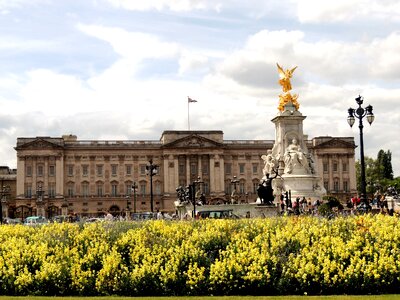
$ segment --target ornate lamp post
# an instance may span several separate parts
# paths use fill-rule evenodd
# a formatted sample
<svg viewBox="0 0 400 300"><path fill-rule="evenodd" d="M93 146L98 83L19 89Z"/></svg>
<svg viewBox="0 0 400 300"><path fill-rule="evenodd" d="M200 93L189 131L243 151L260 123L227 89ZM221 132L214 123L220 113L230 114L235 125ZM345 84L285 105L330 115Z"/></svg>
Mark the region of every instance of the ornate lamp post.
<svg viewBox="0 0 400 300"><path fill-rule="evenodd" d="M41 185L39 185L36 192L37 196L36 200L37 214L39 216L44 216L44 212L43 205L44 205L43 200L44 190L43 190Z"/></svg>
<svg viewBox="0 0 400 300"><path fill-rule="evenodd" d="M134 202L134 213L136 213L136 191L138 188L137 184L135 183L137 182L134 182L131 188L133 192Z"/></svg>
<svg viewBox="0 0 400 300"><path fill-rule="evenodd" d="M360 143L360 155L361 177L361 191L360 200L367 209L369 206L366 197L366 187L365 168L364 153L363 130L363 124L362 119L366 116L369 124L371 125L374 120L373 107L370 105L364 108L360 106L363 104L363 97L359 96L355 99L359 107L355 109L351 108L348 109L348 116L347 121L351 128L355 122L355 118L359 119Z"/></svg>
<svg viewBox="0 0 400 300"><path fill-rule="evenodd" d="M153 162L151 158L149 161L149 165L146 166L146 172L150 177L150 198L151 210L152 214L154 212L153 201L153 176L157 174L158 172L158 165L153 164Z"/></svg>
<svg viewBox="0 0 400 300"><path fill-rule="evenodd" d="M233 176L233 179L230 181L233 186L234 187L232 192L231 195L231 201L233 204L236 200L235 198L237 194L236 189L237 184L240 182L237 178L237 176Z"/></svg>
<svg viewBox="0 0 400 300"><path fill-rule="evenodd" d="M6 212L7 206L7 200L9 193L10 195L10 187L8 186L2 186L0 193L1 195L0 201L1 199L0 208L0 224L4 223L3 222L4 217L8 217L7 216L7 210ZM6 213L6 215L4 216L3 215L5 211Z"/></svg>
<svg viewBox="0 0 400 300"><path fill-rule="evenodd" d="M197 179L198 180L192 181L194 182L190 185L189 186L189 193L190 197L189 197L192 202L193 206L193 218L196 218L196 186L199 186L204 183L201 179L199 175Z"/></svg>

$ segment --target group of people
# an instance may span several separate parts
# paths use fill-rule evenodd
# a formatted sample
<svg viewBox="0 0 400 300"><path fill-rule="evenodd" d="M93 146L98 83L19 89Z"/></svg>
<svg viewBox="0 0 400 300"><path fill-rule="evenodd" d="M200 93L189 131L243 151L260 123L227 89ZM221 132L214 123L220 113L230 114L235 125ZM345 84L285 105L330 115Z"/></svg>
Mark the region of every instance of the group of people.
<svg viewBox="0 0 400 300"><path fill-rule="evenodd" d="M395 211L395 203L396 195L389 193L380 193L378 190L374 195L373 199L366 199L366 201L362 201L358 195L354 195L352 198L347 200L346 207L351 210L352 214L358 211L368 209L366 210L377 209L382 213L386 213L390 215L393 215Z"/></svg>
<svg viewBox="0 0 400 300"><path fill-rule="evenodd" d="M281 195L280 198L280 208L281 214L287 213L288 214L293 214L297 215L304 214L318 214L318 208L322 203L323 202L319 199L312 201L311 198L306 199L306 197L296 197L295 201L292 201L288 195L287 191L286 193Z"/></svg>

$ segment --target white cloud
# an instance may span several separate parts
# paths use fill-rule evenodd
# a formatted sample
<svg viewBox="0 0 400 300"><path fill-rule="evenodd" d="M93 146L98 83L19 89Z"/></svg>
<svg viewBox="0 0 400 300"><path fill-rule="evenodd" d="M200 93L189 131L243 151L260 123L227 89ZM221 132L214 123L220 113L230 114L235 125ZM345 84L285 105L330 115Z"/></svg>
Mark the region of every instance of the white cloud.
<svg viewBox="0 0 400 300"><path fill-rule="evenodd" d="M182 75L189 72L194 72L203 70L207 71L207 69L209 66L209 61L208 57L199 53L189 52L191 51L184 50L179 60L179 74Z"/></svg>
<svg viewBox="0 0 400 300"><path fill-rule="evenodd" d="M299 21L306 23L322 23L347 22L361 18L364 19L379 19L387 21L400 21L400 2L397 0L339 0L331 1L309 0L299 0L297 4L297 12Z"/></svg>
<svg viewBox="0 0 400 300"><path fill-rule="evenodd" d="M61 48L68 56L47 56L46 43L55 43L51 40L32 41L16 32L13 38L2 39L1 54L20 51L18 59L38 61L22 71L0 74L0 105L8 110L1 112L1 143L12 149L18 136L77 134L80 139L158 139L164 129L187 129L187 95L199 100L190 107L191 129L221 129L229 139L274 139L274 126L270 121L277 113L278 98L281 88L278 83L277 62L287 68L298 66L293 78L293 91L300 94L300 110L307 118L304 123L305 132L311 138L317 135L350 136L358 137L357 129L349 129L346 120L348 107L356 105L354 99L359 93L366 98L366 104L372 104L376 113L376 122L365 130L366 155L374 156L381 147L392 150L396 175L400 169L400 147L397 136L400 129L397 121L400 117L395 109L398 99L400 35L392 25L376 34L368 32L355 39L335 39L340 33L320 34L325 28L312 22L341 22L341 26L353 18L369 17L374 21L390 10L396 10L386 19L395 21L399 12L394 1L368 1L364 10L356 10L360 2L339 0L329 4L325 1L299 1L298 6L290 0L273 2L257 0L242 1L236 0L215 2L211 0L193 1L124 1L110 0L115 7L132 10L152 10L143 14L112 10L112 16L105 21L108 12L103 9L102 25L86 11L71 11L80 23L77 27L82 34L75 37L76 31L65 31L66 39L57 39L56 53ZM213 33L212 41L223 40L223 48L219 43L191 44L206 26L208 34ZM284 10L291 5L299 10L300 21L312 23L302 27ZM95 65L92 71L82 70L79 75L69 68L71 61L83 69ZM2 163L8 155L15 162L15 153L0 148ZM72 41L80 41L73 54L66 50ZM168 32L171 18L179 16L179 21L173 21L174 32ZM165 23L165 28L155 29L153 17L157 17L157 27ZM158 9L180 12L176 14L170 12L159 14ZM207 14L194 14L199 9L205 9ZM267 28L251 35L247 33L260 28ZM270 28L294 28L294 30L274 30ZM105 48L100 46L98 40L104 41ZM186 39L187 35L193 32L193 38ZM96 59L90 56L94 48ZM62 67L54 62L64 61ZM75 62L75 53L81 60ZM87 65L78 63L87 59ZM323 5L333 5L327 10ZM265 20L260 17L270 14ZM350 25L345 30L353 31ZM130 19L131 14L139 17ZM272 18L271 11L277 12Z"/></svg>
<svg viewBox="0 0 400 300"><path fill-rule="evenodd" d="M114 6L120 8L131 10L143 11L150 10L154 9L159 11L165 9L173 11L185 11L196 10L213 9L218 11L221 5L221 3L217 1L201 0L148 0L144 1L128 0L106 0Z"/></svg>
<svg viewBox="0 0 400 300"><path fill-rule="evenodd" d="M125 58L127 58L133 61L139 61L148 58L167 58L177 55L179 49L175 43L170 43L164 42L155 36L139 32L130 32L120 28L113 28L101 26L80 24L76 27L86 34L108 42L113 48L115 52Z"/></svg>

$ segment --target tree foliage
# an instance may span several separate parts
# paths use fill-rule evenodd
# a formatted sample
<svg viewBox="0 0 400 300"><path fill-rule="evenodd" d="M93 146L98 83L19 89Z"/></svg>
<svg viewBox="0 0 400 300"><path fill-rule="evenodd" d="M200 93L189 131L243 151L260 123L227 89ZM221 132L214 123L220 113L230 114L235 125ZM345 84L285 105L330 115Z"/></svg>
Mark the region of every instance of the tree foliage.
<svg viewBox="0 0 400 300"><path fill-rule="evenodd" d="M385 191L390 186L395 186L396 188L400 188L400 178L394 178L392 165L391 158L392 155L390 150L385 151L381 149L378 153L376 159L366 156L364 157L365 165L366 187L368 196L374 193L378 190ZM357 191L361 191L361 168L359 159L356 163Z"/></svg>

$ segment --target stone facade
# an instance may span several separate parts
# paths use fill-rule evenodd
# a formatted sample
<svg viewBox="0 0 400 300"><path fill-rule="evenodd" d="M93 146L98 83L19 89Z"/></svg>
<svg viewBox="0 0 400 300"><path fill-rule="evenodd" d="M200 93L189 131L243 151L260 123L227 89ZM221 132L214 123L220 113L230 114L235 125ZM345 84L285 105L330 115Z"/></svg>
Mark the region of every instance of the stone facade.
<svg viewBox="0 0 400 300"><path fill-rule="evenodd" d="M16 181L17 173L16 169L11 169L7 166L0 166L0 179L1 183L0 190L0 196L1 206L0 213L2 217L1 220L5 218L9 217L8 210L10 204L15 204L16 186Z"/></svg>
<svg viewBox="0 0 400 300"><path fill-rule="evenodd" d="M235 186L239 197L238 202L255 202L257 197L256 189L262 176L263 161L260 157L273 147L274 140L223 140L223 131L164 131L159 141L126 140L122 141L94 141L78 140L76 136L18 138L16 147L17 155L17 179L15 199L8 204L8 212L14 217L24 218L29 215L43 214L47 217L63 214L76 214L84 216L97 216L109 211L117 215L135 211L150 211L150 181L152 181L154 210L167 211L171 212L175 211L176 190L177 186L185 186L200 177L203 182L202 187L208 203L213 204L230 200L230 195ZM345 199L355 192L356 186L354 148L354 138L326 137L318 137L311 140L305 140L309 151L313 154L318 172L323 178L328 194L332 193ZM145 173L150 160L159 167L157 174L151 177ZM133 183L138 188L132 189ZM235 178L236 183L230 182Z"/></svg>

